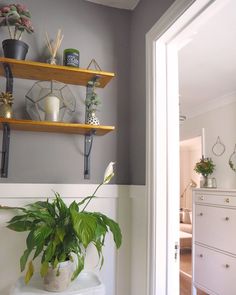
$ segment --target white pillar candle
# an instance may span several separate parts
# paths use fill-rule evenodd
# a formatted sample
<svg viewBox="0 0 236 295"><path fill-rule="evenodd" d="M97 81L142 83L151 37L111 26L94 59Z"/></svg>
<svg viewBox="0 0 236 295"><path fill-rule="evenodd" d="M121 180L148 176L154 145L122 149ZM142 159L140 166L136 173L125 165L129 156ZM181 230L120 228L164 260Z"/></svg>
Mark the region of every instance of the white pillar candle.
<svg viewBox="0 0 236 295"><path fill-rule="evenodd" d="M48 121L58 121L59 119L59 114L60 102L59 98L52 94L49 94L45 99L45 120Z"/></svg>
<svg viewBox="0 0 236 295"><path fill-rule="evenodd" d="M205 128L202 128L202 156L205 157Z"/></svg>

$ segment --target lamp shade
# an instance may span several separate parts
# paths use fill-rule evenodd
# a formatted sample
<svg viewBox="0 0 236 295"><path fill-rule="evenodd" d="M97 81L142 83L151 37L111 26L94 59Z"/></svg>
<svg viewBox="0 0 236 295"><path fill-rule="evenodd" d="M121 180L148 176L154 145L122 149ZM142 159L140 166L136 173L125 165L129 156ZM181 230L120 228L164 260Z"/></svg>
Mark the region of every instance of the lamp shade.
<svg viewBox="0 0 236 295"><path fill-rule="evenodd" d="M67 85L57 81L37 81L28 92L25 97L26 97L26 108L27 112L32 120L43 121L65 121L69 122L75 110L76 102L75 98L69 87Z"/></svg>

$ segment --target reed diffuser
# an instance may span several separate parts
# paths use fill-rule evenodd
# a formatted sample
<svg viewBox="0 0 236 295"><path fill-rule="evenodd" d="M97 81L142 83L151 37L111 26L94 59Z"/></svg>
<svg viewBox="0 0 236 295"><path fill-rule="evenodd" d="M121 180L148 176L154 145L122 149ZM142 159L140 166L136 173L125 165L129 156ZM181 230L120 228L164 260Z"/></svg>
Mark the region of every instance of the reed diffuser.
<svg viewBox="0 0 236 295"><path fill-rule="evenodd" d="M57 33L56 39L50 42L48 34L46 31L46 44L48 49L50 53L50 57L47 61L48 63L53 64L57 64L57 60L56 59L57 53L61 45L61 43L64 37L64 34L63 36L60 28Z"/></svg>

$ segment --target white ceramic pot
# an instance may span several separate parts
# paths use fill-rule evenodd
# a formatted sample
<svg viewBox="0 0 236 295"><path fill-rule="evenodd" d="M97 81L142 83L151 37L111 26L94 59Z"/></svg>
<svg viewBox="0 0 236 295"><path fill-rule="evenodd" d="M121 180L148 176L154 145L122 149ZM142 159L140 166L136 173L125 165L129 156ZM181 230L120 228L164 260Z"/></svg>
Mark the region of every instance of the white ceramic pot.
<svg viewBox="0 0 236 295"><path fill-rule="evenodd" d="M44 278L44 286L45 290L52 292L61 292L67 289L71 281L71 279L73 272L73 264L70 260L65 262L59 263L59 265L55 268L50 267L47 274Z"/></svg>
<svg viewBox="0 0 236 295"><path fill-rule="evenodd" d="M100 125L99 119L96 117L95 112L92 112L92 113L88 115L86 122L86 124L93 125Z"/></svg>

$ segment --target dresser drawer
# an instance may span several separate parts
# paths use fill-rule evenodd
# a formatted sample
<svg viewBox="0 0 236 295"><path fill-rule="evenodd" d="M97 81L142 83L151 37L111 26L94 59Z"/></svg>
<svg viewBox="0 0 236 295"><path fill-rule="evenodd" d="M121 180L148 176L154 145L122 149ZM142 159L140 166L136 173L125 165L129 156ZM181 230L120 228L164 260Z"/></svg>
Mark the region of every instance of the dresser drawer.
<svg viewBox="0 0 236 295"><path fill-rule="evenodd" d="M200 246L196 245L195 250L193 280L195 284L198 284L214 292L214 294L223 295L236 295L236 259L232 257Z"/></svg>
<svg viewBox="0 0 236 295"><path fill-rule="evenodd" d="M216 194L218 195L212 194L207 194L203 192L204 193L196 193L194 197L194 202L197 203L208 204L224 206L235 206L236 208L236 196L232 195L223 194Z"/></svg>
<svg viewBox="0 0 236 295"><path fill-rule="evenodd" d="M236 210L229 208L224 208L208 206L200 205L196 205L195 208L194 230L194 241L202 243L210 246L216 248L229 252L236 255L236 233L235 235L236 227Z"/></svg>

